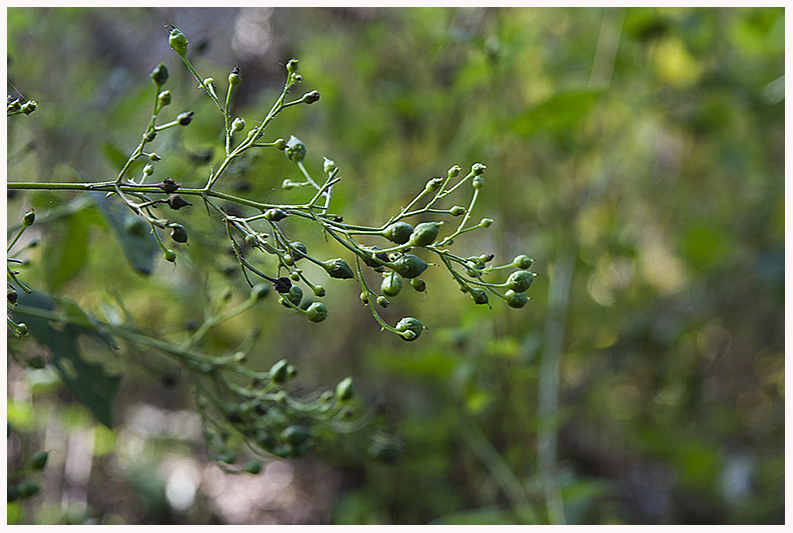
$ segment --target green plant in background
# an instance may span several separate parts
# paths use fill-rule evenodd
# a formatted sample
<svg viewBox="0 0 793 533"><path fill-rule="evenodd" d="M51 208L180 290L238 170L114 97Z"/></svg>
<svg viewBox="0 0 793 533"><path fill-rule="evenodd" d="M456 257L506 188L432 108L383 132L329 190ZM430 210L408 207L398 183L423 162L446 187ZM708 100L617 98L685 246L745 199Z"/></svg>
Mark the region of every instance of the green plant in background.
<svg viewBox="0 0 793 533"><path fill-rule="evenodd" d="M118 350L120 341L158 351L181 365L193 384L210 457L228 471L258 473L260 462L241 464L233 448L239 439L257 456L299 457L315 444L342 441L338 446L364 447L373 458L392 458L397 444L370 424L371 415L354 404L350 377L337 384L336 394L325 390L297 398L289 386L298 370L284 358L267 370L255 371L244 364L259 335L253 330L234 351L214 356L201 348L209 330L249 310L274 289L280 303L315 323L324 322L330 310L319 299L327 295L325 287L310 277L301 265L311 262L333 279L355 279L361 286L361 300L381 327L409 342L418 339L426 328L417 318L403 317L394 325L387 324L376 308L386 308L406 278L417 291L426 291L426 282L419 277L431 264L415 254L435 254L437 263L447 269L462 291L469 294L476 304L489 304L488 294L504 300L512 308L524 307L534 274L528 271L533 261L523 254L509 263L491 267L493 253L462 258L448 248L465 234L493 224L489 217L471 224L471 218L484 184L485 165L475 163L465 175L457 164L443 177L432 178L399 212L378 225L352 224L330 209L334 190L342 180L340 166L325 157L322 178L312 176L304 164L308 148L296 137L264 141L265 128L286 108L316 102L320 97L316 89L290 101L287 96L303 81L296 58L286 63L287 81L269 111L257 122L232 114L232 95L243 81L239 65L231 69L223 98L214 79L201 76L188 58L189 40L178 28L168 25L169 43L222 116L223 160L210 168L204 186L188 187L168 176L155 183L152 179L163 157L148 149L149 144L168 130L190 126L194 119L193 111L184 111L165 121L160 117L172 102L168 68L161 62L149 73L155 87L152 114L139 142L111 181L61 183L9 182L8 190L75 191L90 194L115 226L123 225L121 243L134 266L141 263L138 247L150 247L149 234L167 262L177 263L181 253L166 241L189 246L191 234L205 230L163 215L161 210L177 211L204 206L207 216L220 215L229 247L250 290L247 299L231 307L229 291L180 342L156 336L134 324L120 297L119 301L124 320L101 320L71 301L30 290L9 267L8 297L10 313L26 322L8 321L8 327L17 337L30 334L51 350L52 362L64 381L102 424L113 425L110 401L119 387L119 377L107 374L101 366L84 360L77 338L86 334ZM297 166L303 181L283 180L282 188L298 194L305 188L311 191L304 202L282 203L231 194L220 189L221 178L250 152L263 149L279 149ZM305 245L282 225L282 221L299 217L316 226L353 259L321 259L311 254ZM37 103L9 99L8 116L31 113ZM467 206L448 205L448 197L467 188L472 192ZM32 211L26 214L9 250L35 219ZM445 222L424 219L441 216L459 220L450 231L441 233ZM116 198L132 213L126 216L108 205ZM492 276L511 268L517 269L503 282L493 281ZM382 294L366 278L383 275ZM254 258L257 253L269 258L263 265Z"/></svg>

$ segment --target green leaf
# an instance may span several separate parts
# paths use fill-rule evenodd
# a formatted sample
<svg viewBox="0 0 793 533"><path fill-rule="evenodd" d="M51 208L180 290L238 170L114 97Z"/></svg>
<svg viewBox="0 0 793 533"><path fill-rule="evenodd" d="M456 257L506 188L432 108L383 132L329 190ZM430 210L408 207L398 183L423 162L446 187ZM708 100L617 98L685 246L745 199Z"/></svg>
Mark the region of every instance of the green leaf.
<svg viewBox="0 0 793 533"><path fill-rule="evenodd" d="M559 92L527 111L513 123L513 130L525 136L530 136L540 131L547 130L558 132L574 128L592 107L603 93L601 89L586 88Z"/></svg>
<svg viewBox="0 0 793 533"><path fill-rule="evenodd" d="M92 193L93 200L99 208L107 223L111 227L119 242L129 263L136 272L147 276L152 273L154 265L154 258L159 249L153 237L147 228L143 233L131 230L131 222L144 222L138 217L129 212L127 208L111 198L106 198L104 193Z"/></svg>
<svg viewBox="0 0 793 533"><path fill-rule="evenodd" d="M94 318L89 315L72 302L64 300L56 300L45 294L36 292L29 294L21 292L18 301L19 309L13 313L17 319L26 323L31 335L42 345L50 350L52 364L64 382L73 392L77 398L92 414L101 423L112 429L112 404L119 387L120 376L109 376L101 365L87 362L82 358L77 340L80 335L90 335L107 342L113 340L106 332L98 331L87 326L96 323ZM52 311L58 306L65 310L66 315L76 319L86 325L66 324L63 328L55 329L47 319L42 318L20 312L25 306Z"/></svg>
<svg viewBox="0 0 793 533"><path fill-rule="evenodd" d="M46 274L46 283L50 292L54 292L78 272L85 263L88 253L88 241L89 217L82 211L63 219L56 227L61 226L55 231L62 231L62 233L53 235L45 240L45 252L43 258L43 264Z"/></svg>

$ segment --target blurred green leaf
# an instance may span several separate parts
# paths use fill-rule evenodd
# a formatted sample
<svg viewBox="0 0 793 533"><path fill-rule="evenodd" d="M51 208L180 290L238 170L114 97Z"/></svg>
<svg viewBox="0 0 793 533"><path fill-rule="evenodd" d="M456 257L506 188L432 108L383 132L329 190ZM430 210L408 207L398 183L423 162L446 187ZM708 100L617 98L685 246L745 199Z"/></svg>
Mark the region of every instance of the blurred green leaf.
<svg viewBox="0 0 793 533"><path fill-rule="evenodd" d="M57 226L56 235L45 240L45 253L43 257L43 261L46 272L46 279L47 287L50 292L54 292L81 270L87 259L89 248L89 216L84 212L78 212L62 220Z"/></svg>
<svg viewBox="0 0 793 533"><path fill-rule="evenodd" d="M574 128L592 107L603 93L602 89L585 88L559 92L522 114L513 124L514 131L525 136L531 136L540 131L548 130L558 132Z"/></svg>
<svg viewBox="0 0 793 533"><path fill-rule="evenodd" d="M126 207L105 197L104 193L94 193L93 197L102 214L119 241L125 256L134 270L139 273L148 276L153 272L155 254L159 249L145 222L141 218L131 214ZM131 228L136 224L143 224L143 231L135 231Z"/></svg>
<svg viewBox="0 0 793 533"><path fill-rule="evenodd" d="M24 319L32 335L41 344L50 350L52 363L63 380L73 392L77 398L92 414L99 422L109 427L113 427L112 403L119 387L120 377L108 376L101 365L86 362L80 352L78 337L85 334L95 336L107 342L107 336L99 335L93 330L70 323L59 329L54 328L48 320L36 316L19 313ZM35 292L29 294L21 293L18 302L20 306L27 306L52 312L61 302L41 293ZM74 317L81 315L90 322L88 316L74 304L68 302L66 306L70 315Z"/></svg>

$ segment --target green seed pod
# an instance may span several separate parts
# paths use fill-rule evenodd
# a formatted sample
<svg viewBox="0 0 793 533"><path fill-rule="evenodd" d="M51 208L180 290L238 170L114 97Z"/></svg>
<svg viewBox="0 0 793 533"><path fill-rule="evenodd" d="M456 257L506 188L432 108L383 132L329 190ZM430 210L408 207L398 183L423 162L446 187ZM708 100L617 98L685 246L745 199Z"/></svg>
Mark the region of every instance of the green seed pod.
<svg viewBox="0 0 793 533"><path fill-rule="evenodd" d="M377 300L376 301L379 306L383 308L387 308L390 304L389 300L383 296L378 296Z"/></svg>
<svg viewBox="0 0 793 533"><path fill-rule="evenodd" d="M280 435L280 439L294 446L298 446L306 442L314 436L310 429L299 425L292 425L283 430Z"/></svg>
<svg viewBox="0 0 793 533"><path fill-rule="evenodd" d="M301 288L296 285L292 285L287 293L282 294L282 299L285 299L292 303L295 306L299 307L300 303L303 298L303 292ZM286 307L291 307L286 301L282 301L282 304Z"/></svg>
<svg viewBox="0 0 793 533"><path fill-rule="evenodd" d="M307 312L309 320L316 323L324 321L327 316L327 309L325 305L318 302L314 302L308 307Z"/></svg>
<svg viewBox="0 0 793 533"><path fill-rule="evenodd" d="M443 178L437 177L433 177L435 178L430 179L425 186L425 189L429 191L437 191L441 186L443 182Z"/></svg>
<svg viewBox="0 0 793 533"><path fill-rule="evenodd" d="M169 45L177 54L183 58L185 57L188 49L188 40L184 34L179 30L169 24L170 28L169 41Z"/></svg>
<svg viewBox="0 0 793 533"><path fill-rule="evenodd" d="M307 93L305 93L301 99L304 103L308 104L312 104L320 99L320 94L316 89Z"/></svg>
<svg viewBox="0 0 793 533"><path fill-rule="evenodd" d="M326 174L330 174L338 168L335 162L334 161L327 158L324 158L323 169Z"/></svg>
<svg viewBox="0 0 793 533"><path fill-rule="evenodd" d="M438 234L439 222L425 222L417 225L410 236L408 243L414 246L426 246L432 243L436 238Z"/></svg>
<svg viewBox="0 0 793 533"><path fill-rule="evenodd" d="M326 295L326 291L324 287L320 285L316 285L312 287L312 290L315 296L320 297L320 298L325 296Z"/></svg>
<svg viewBox="0 0 793 533"><path fill-rule="evenodd" d="M397 295L400 291L403 285L402 278L395 272L389 272L384 275L381 284L381 290L385 295L393 297Z"/></svg>
<svg viewBox="0 0 793 533"><path fill-rule="evenodd" d="M297 72L298 66L298 60L293 58L288 61L286 65L287 72L291 74Z"/></svg>
<svg viewBox="0 0 793 533"><path fill-rule="evenodd" d="M528 302L528 298L524 292L516 292L510 289L505 294L506 299L509 306L515 308L522 308Z"/></svg>
<svg viewBox="0 0 793 533"><path fill-rule="evenodd" d="M167 249L163 252L164 259L170 262L175 262L176 258L176 254L173 250Z"/></svg>
<svg viewBox="0 0 793 533"><path fill-rule="evenodd" d="M449 178L454 178L458 176L462 169L459 165L454 165L449 169L447 174Z"/></svg>
<svg viewBox="0 0 793 533"><path fill-rule="evenodd" d="M376 261L373 257L368 256L364 258L364 263L368 266L376 270L378 269L382 269L382 265ZM372 246L371 250L374 254L376 258L380 259L382 261L387 262L389 257L384 253L377 253L382 249L377 246Z"/></svg>
<svg viewBox="0 0 793 533"><path fill-rule="evenodd" d="M459 216L463 215L466 211L465 207L459 206L453 206L450 210L450 214L453 216Z"/></svg>
<svg viewBox="0 0 793 533"><path fill-rule="evenodd" d="M181 113L176 117L179 125L184 126L188 125L192 121L194 113L193 111L188 111L190 112L185 112Z"/></svg>
<svg viewBox="0 0 793 533"><path fill-rule="evenodd" d="M171 93L168 89L159 93L158 98L158 106L163 107L169 105L171 101Z"/></svg>
<svg viewBox="0 0 793 533"><path fill-rule="evenodd" d="M513 259L513 265L518 268L526 270L531 267L534 261L526 255L522 254L517 256Z"/></svg>
<svg viewBox="0 0 793 533"><path fill-rule="evenodd" d="M411 286L418 292L425 292L426 290L426 284L424 280L420 278L416 277L410 280Z"/></svg>
<svg viewBox="0 0 793 533"><path fill-rule="evenodd" d="M406 279L418 277L428 266L428 264L417 256L410 254L405 254L394 261L394 270Z"/></svg>
<svg viewBox="0 0 793 533"><path fill-rule="evenodd" d="M143 176L147 177L153 174L154 170L154 166L153 165L149 163L150 164L145 165L143 171Z"/></svg>
<svg viewBox="0 0 793 533"><path fill-rule="evenodd" d="M23 227L28 227L32 225L34 225L33 224L35 220L35 213L34 209L31 209L27 211L23 217Z"/></svg>
<svg viewBox="0 0 793 533"><path fill-rule="evenodd" d="M282 383L286 380L287 376L287 369L288 363L284 358L278 361L270 368L269 373L270 378L273 383Z"/></svg>
<svg viewBox="0 0 793 533"><path fill-rule="evenodd" d="M484 185L484 179L480 176L474 176L473 180L472 181L472 185L474 189L481 189Z"/></svg>
<svg viewBox="0 0 793 533"><path fill-rule="evenodd" d="M480 163L477 163L472 166L472 171L475 176L477 176L482 175L486 168L486 166Z"/></svg>
<svg viewBox="0 0 793 533"><path fill-rule="evenodd" d="M285 153L288 158L296 163L301 162L304 158L306 154L306 148L304 144L299 139L292 135L286 145Z"/></svg>
<svg viewBox="0 0 793 533"><path fill-rule="evenodd" d="M276 208L267 210L264 214L264 218L269 221L276 222L281 220L287 217L287 213L280 209Z"/></svg>
<svg viewBox="0 0 793 533"><path fill-rule="evenodd" d="M188 235L184 227L178 224L174 226L173 225L170 235L172 239L176 242L181 243L186 243L188 240Z"/></svg>
<svg viewBox="0 0 793 533"><path fill-rule="evenodd" d="M295 271L296 272L291 272L289 275L290 280L294 282L296 282L300 281L300 277L299 273Z"/></svg>
<svg viewBox="0 0 793 533"><path fill-rule="evenodd" d="M150 76L155 84L160 87L166 83L168 79L169 75L168 71L165 65L161 62L151 71Z"/></svg>
<svg viewBox="0 0 793 533"><path fill-rule="evenodd" d="M354 277L354 274L348 264L343 260L338 258L323 262L322 265L332 278L343 279L349 279Z"/></svg>
<svg viewBox="0 0 793 533"><path fill-rule="evenodd" d="M46 466L48 460L48 456L49 452L45 451L41 451L33 455L28 462L29 467L34 470L43 470Z"/></svg>
<svg viewBox="0 0 793 533"><path fill-rule="evenodd" d="M302 242L296 241L292 241L294 242L289 243L291 248L289 252L292 257L294 261L298 261L306 256L307 250L306 246Z"/></svg>
<svg viewBox="0 0 793 533"><path fill-rule="evenodd" d="M228 81L231 88L233 88L241 82L241 76L239 75L240 71L239 65L237 63L230 73L228 77Z"/></svg>
<svg viewBox="0 0 793 533"><path fill-rule="evenodd" d="M416 340L421 334L423 330L423 325L417 319L410 317L405 317L398 322L395 328L398 332L402 333L403 340L410 341Z"/></svg>
<svg viewBox="0 0 793 533"><path fill-rule="evenodd" d="M351 377L346 377L336 385L336 397L339 401L344 402L349 401L353 397L354 393L353 386L353 382Z"/></svg>
<svg viewBox="0 0 793 533"><path fill-rule="evenodd" d="M508 287L517 293L524 292L531 286L534 278L534 274L525 270L522 270L511 273L507 280Z"/></svg>
<svg viewBox="0 0 793 533"><path fill-rule="evenodd" d="M488 298L487 294L483 289L475 288L471 288L467 290L471 295L474 301L478 305L484 305L488 304Z"/></svg>
<svg viewBox="0 0 793 533"><path fill-rule="evenodd" d="M280 138L273 143L275 148L282 151L286 149L287 145L287 143L284 139ZM251 130L254 131L256 130Z"/></svg>
<svg viewBox="0 0 793 533"><path fill-rule="evenodd" d="M480 221L479 225L486 228L491 226L493 223L493 219L489 218L484 218Z"/></svg>
<svg viewBox="0 0 793 533"><path fill-rule="evenodd" d="M255 475L260 473L262 469L262 461L257 459L249 459L245 464L243 470L244 472Z"/></svg>
<svg viewBox="0 0 793 533"><path fill-rule="evenodd" d="M247 234L244 239L247 245L253 248L258 247L259 247L259 244L257 236L253 234Z"/></svg>
<svg viewBox="0 0 793 533"><path fill-rule="evenodd" d="M394 243L401 244L407 243L414 229L413 226L405 222L399 221L401 222L396 222L388 226L383 232L383 236Z"/></svg>
<svg viewBox="0 0 793 533"><path fill-rule="evenodd" d="M231 127L231 131L234 132L242 131L243 130L245 126L245 122L244 118L240 117L236 117L232 123Z"/></svg>

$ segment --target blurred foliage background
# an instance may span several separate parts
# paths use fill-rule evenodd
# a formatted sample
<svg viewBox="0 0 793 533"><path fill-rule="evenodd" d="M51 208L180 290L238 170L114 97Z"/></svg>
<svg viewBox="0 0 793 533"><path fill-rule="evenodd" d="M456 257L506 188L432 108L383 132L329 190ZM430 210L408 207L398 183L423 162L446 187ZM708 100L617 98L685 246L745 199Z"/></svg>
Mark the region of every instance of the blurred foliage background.
<svg viewBox="0 0 793 533"><path fill-rule="evenodd" d="M283 84L283 63L297 56L306 89L322 93L318 104L287 110L269 129L271 137L295 135L308 146L308 168L321 172L323 155L337 161L343 177L333 199L346 221L380 223L450 165L487 164L485 194L474 215L494 218L494 225L454 244L459 255L489 252L506 262L521 252L535 258L537 274L527 308L474 306L443 271L428 272L426 295L405 290L384 313L389 321L410 313L429 326L426 336L410 344L378 331L351 282L327 282L329 315L323 324L308 324L270 299L208 336L209 347L233 348L253 326L264 332L251 364L265 368L283 356L299 367L302 387L330 387L348 374L406 446L393 466L317 453L296 461L274 460L257 476L227 476L204 457L188 380L156 353L116 354L96 346L95 359L123 377L113 406L115 429L98 424L49 369L23 365L40 351L29 341L12 344L8 367L9 472L38 450L51 450L38 495L8 506L9 523L582 523L784 523L784 10L780 8L11 8L7 10L9 90L40 102L37 112L8 122L8 181L63 181L112 179L150 118L151 70L162 60L170 69L174 110L195 110L191 126L154 142L164 158L157 174L198 185L221 154L219 117L168 46L164 24L173 23L188 36L199 73L222 80L237 62L244 78L235 108L250 121L263 116ZM101 315L116 294L143 328L176 338L207 300L217 300L230 287L243 298L247 291L239 274L221 274L234 260L222 248L223 226L197 209L183 216L195 228L175 267L157 257L150 277L134 272L95 206L70 193L18 192L7 195L9 228L32 205L42 245L30 252L23 279ZM266 153L238 164L221 187L258 198L290 199L278 186L296 171L281 153ZM314 229L297 221L290 228L312 249L332 249ZM196 271L208 272L212 283L203 286Z"/></svg>

